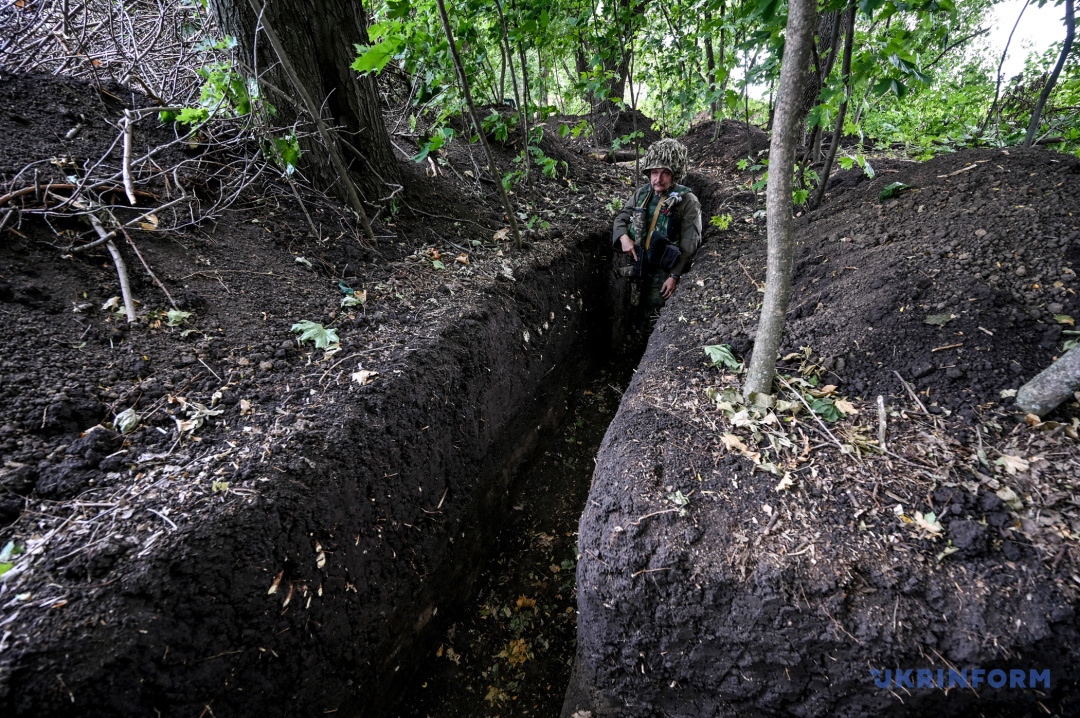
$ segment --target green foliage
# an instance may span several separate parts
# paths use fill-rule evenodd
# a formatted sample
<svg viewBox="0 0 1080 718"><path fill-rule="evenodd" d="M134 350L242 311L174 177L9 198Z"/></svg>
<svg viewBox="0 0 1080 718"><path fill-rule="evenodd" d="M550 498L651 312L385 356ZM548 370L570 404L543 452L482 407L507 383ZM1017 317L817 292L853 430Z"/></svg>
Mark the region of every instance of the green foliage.
<svg viewBox="0 0 1080 718"><path fill-rule="evenodd" d="M708 345L703 348L712 366L719 368L724 367L734 371L740 371L743 365L732 355L730 344L721 344L719 345Z"/></svg>
<svg viewBox="0 0 1080 718"><path fill-rule="evenodd" d="M305 320L292 325L291 331L300 334L298 341L302 344L308 341L313 341L316 348L325 349L340 342L336 329L326 328L321 324Z"/></svg>
<svg viewBox="0 0 1080 718"><path fill-rule="evenodd" d="M173 327L178 326L184 322L188 318L193 315L192 313L174 309L167 311L165 321L167 325Z"/></svg>
<svg viewBox="0 0 1080 718"><path fill-rule="evenodd" d="M16 559L25 552L25 546L18 544L13 541L9 541L0 551L0 576L6 573L14 567L16 563Z"/></svg>
<svg viewBox="0 0 1080 718"><path fill-rule="evenodd" d="M721 215L715 215L710 218L710 224L722 231L729 229L730 225L733 220L732 215L728 213Z"/></svg>
<svg viewBox="0 0 1080 718"><path fill-rule="evenodd" d="M879 194L879 200L883 201L886 199L896 196L903 191L912 188L908 185L901 182L894 182L885 186Z"/></svg>
<svg viewBox="0 0 1080 718"><path fill-rule="evenodd" d="M844 414L837 408L834 400L826 397L814 397L810 402L810 407L813 412L821 416L825 421L834 422L844 417Z"/></svg>

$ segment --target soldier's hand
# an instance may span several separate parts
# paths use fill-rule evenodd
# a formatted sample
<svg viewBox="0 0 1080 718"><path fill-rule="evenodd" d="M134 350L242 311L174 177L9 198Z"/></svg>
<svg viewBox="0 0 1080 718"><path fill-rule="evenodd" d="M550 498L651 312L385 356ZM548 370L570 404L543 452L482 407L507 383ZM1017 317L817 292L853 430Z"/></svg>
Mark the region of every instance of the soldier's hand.
<svg viewBox="0 0 1080 718"><path fill-rule="evenodd" d="M624 253L630 254L635 262L638 260L636 248L634 243L628 235L625 234L620 237L621 248Z"/></svg>
<svg viewBox="0 0 1080 718"><path fill-rule="evenodd" d="M669 277L663 284L661 288L661 295L665 300L670 298L676 290L679 281L673 277Z"/></svg>

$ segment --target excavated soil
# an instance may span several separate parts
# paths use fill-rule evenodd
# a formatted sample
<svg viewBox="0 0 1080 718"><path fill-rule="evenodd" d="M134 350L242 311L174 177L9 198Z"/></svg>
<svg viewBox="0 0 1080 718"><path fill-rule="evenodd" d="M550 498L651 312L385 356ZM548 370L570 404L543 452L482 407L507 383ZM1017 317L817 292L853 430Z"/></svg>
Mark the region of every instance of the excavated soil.
<svg viewBox="0 0 1080 718"><path fill-rule="evenodd" d="M516 472L560 437L569 402L609 343L612 310L602 253L608 247L604 204L621 191L620 169L578 160L552 177L539 176L525 250L514 250L497 232L506 225L489 180L469 158L475 148L456 142L423 166L402 162L407 188L374 224L380 245L370 246L338 204L304 191L312 228L288 185L268 176L247 179L238 201L222 211L215 205L235 169L198 142L178 143L155 156L162 168L180 168L137 183L139 206L129 209L120 186L117 118L123 108L148 104L122 87L98 88L59 78L4 75L0 126L10 140L2 165L4 236L0 257L0 322L15 340L0 361L0 544L15 548L0 585L0 704L5 715L213 715L382 714L397 702L481 576L508 513ZM42 220L42 209L62 210L72 179L116 169L116 189L99 188L115 216L126 222L186 191L197 199L198 223L158 232L148 225L117 236L142 319L130 325L104 304L119 293L116 271L105 248L70 252L93 236L82 203ZM306 319L338 332L339 349L327 351L299 343L291 325ZM134 157L177 137L149 115L134 124ZM135 248L187 318L168 322L169 298L144 270ZM120 435L113 418L129 407L138 415L138 426ZM342 285L367 295L364 304L342 307ZM501 166L508 167L515 148L497 145ZM162 227L176 217L161 211Z"/></svg>
<svg viewBox="0 0 1080 718"><path fill-rule="evenodd" d="M760 306L766 247L751 195L738 190L750 177L723 166L732 153L721 145L715 157L697 157L728 180L732 230L708 230L709 240L673 302L665 308L637 373L605 438L579 534L579 650L562 715L813 716L1074 714L1077 697L1076 613L1080 520L1074 493L1080 470L1080 404L1070 401L1046 422L1013 414L1009 394L1060 355L1072 318L1080 316L1075 272L1080 253L1080 160L1041 150L978 151L942 156L924 164L875 160L876 179L851 171L836 176L823 207L796 220L797 262L780 373L800 390L780 393L790 405L756 409L741 405L738 373L708 364L702 345L728 343L739 360L750 357ZM1049 670L1049 686L942 690L919 685L878 687L872 670ZM834 401L848 413L831 423L811 416L803 404L821 397ZM878 196L893 181L912 186L892 200ZM886 425L887 454L877 439L881 422Z"/></svg>

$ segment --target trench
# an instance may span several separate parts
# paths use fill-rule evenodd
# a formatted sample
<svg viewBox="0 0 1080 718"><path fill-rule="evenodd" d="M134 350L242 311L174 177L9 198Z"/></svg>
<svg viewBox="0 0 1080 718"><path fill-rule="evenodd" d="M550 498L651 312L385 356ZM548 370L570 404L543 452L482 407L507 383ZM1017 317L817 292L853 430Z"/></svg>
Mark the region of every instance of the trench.
<svg viewBox="0 0 1080 718"><path fill-rule="evenodd" d="M594 313L573 350L584 354L575 369L548 377L554 386L540 389L555 400L546 410L548 421L529 456L519 466L505 489L494 540L485 548L483 558L473 566L451 568L473 584L468 600L438 621L438 638L410 659L419 667L403 685L401 703L381 714L398 718L508 716L551 716L560 713L576 650L577 626L576 568L578 523L589 494L597 451L643 354L649 336L634 325L625 305L625 282L609 271L612 256L602 250L593 258L595 274L608 282L593 297L603 296L603 310ZM604 248L607 238L591 237L590 241Z"/></svg>
<svg viewBox="0 0 1080 718"><path fill-rule="evenodd" d="M482 566L473 593L462 609L451 615L437 643L420 660L420 668L406 689L406 698L392 715L402 718L424 718L428 716L551 716L559 714L576 650L576 571L578 522L588 496L597 451L644 349L642 340L630 340L608 359L597 361L586 375L570 379L571 386L561 425L537 448L537 455L523 466L509 490L510 511L503 516L498 536Z"/></svg>

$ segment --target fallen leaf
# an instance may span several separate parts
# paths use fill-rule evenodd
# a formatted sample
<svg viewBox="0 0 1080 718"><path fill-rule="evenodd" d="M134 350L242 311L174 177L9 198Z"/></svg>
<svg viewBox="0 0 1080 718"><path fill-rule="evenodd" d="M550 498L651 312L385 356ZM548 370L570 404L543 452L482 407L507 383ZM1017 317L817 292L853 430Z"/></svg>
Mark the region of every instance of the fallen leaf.
<svg viewBox="0 0 1080 718"><path fill-rule="evenodd" d="M790 488L794 485L794 481L791 478L790 474L785 474L775 488L775 490L780 491L785 490Z"/></svg>
<svg viewBox="0 0 1080 718"><path fill-rule="evenodd" d="M464 253L460 253L455 259L455 261L464 265L469 265L470 261L468 255Z"/></svg>
<svg viewBox="0 0 1080 718"><path fill-rule="evenodd" d="M284 572L282 569L277 575L273 581L272 584L267 593L268 595L272 595L276 593L279 587L281 581L283 577Z"/></svg>
<svg viewBox="0 0 1080 718"><path fill-rule="evenodd" d="M1019 511L1023 510L1023 502L1012 489L1005 487L995 492L998 498L1009 507L1012 511Z"/></svg>
<svg viewBox="0 0 1080 718"><path fill-rule="evenodd" d="M1075 326L1075 321L1071 316L1062 314L1054 314L1054 319L1061 324L1066 324L1070 326Z"/></svg>
<svg viewBox="0 0 1080 718"><path fill-rule="evenodd" d="M737 436L733 434L728 433L721 437L722 441L729 450L736 450L744 452L749 450L743 441Z"/></svg>
<svg viewBox="0 0 1080 718"><path fill-rule="evenodd" d="M1021 457L1003 454L995 463L1000 466L1004 466L1009 475L1014 475L1019 472L1029 471L1029 462Z"/></svg>
<svg viewBox="0 0 1080 718"><path fill-rule="evenodd" d="M942 327L955 318L955 315L949 314L939 314L927 316L924 322L927 324Z"/></svg>
<svg viewBox="0 0 1080 718"><path fill-rule="evenodd" d="M325 565L326 561L326 557L323 548L320 543L316 542L315 546L316 552L316 558L317 568L322 569Z"/></svg>
<svg viewBox="0 0 1080 718"><path fill-rule="evenodd" d="M241 415L253 414L251 403L250 401L245 399L241 399L239 403Z"/></svg>
<svg viewBox="0 0 1080 718"><path fill-rule="evenodd" d="M1016 389L1005 389L1000 392L1000 398L1009 398L1017 396L1018 390Z"/></svg>
<svg viewBox="0 0 1080 718"><path fill-rule="evenodd" d="M859 412L853 404L847 400L843 399L839 399L834 402L837 409L846 415L857 415Z"/></svg>
<svg viewBox="0 0 1080 718"><path fill-rule="evenodd" d="M498 242L504 241L508 238L510 230L509 228L504 228L499 230L495 233L493 237L493 241Z"/></svg>
<svg viewBox="0 0 1080 718"><path fill-rule="evenodd" d="M914 517L914 523L923 529L934 534L942 533L942 526L938 522L935 514L931 512L924 514L920 512L915 512Z"/></svg>
<svg viewBox="0 0 1080 718"><path fill-rule="evenodd" d="M516 606L516 610L519 611L524 608L528 608L535 607L537 600L528 598L523 595L517 599Z"/></svg>
<svg viewBox="0 0 1080 718"><path fill-rule="evenodd" d="M838 386L829 384L819 389L809 389L808 392L812 396L820 398L828 396L832 394L837 390Z"/></svg>

